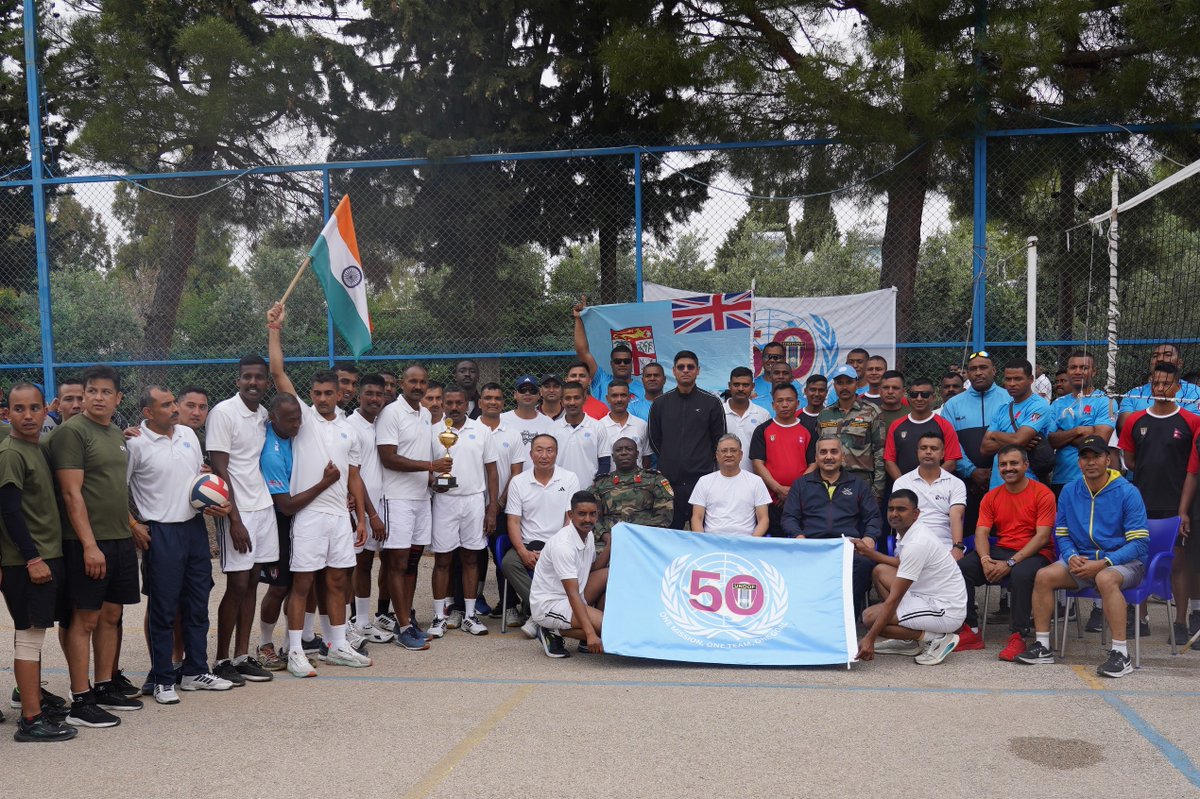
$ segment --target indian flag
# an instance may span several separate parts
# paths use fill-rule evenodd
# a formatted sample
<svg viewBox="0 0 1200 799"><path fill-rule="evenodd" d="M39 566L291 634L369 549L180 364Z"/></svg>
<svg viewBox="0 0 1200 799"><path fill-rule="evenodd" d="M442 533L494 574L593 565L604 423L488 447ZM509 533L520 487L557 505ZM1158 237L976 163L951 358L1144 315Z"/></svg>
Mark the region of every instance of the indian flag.
<svg viewBox="0 0 1200 799"><path fill-rule="evenodd" d="M356 357L372 348L372 329L367 306L366 285L353 224L349 197L344 195L309 254L311 265L324 290L333 322Z"/></svg>

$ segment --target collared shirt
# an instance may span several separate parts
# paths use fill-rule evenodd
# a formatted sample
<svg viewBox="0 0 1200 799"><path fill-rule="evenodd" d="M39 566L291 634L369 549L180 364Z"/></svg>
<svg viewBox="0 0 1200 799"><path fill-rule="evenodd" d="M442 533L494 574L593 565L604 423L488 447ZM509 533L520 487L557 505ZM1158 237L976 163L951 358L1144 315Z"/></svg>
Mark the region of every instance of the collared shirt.
<svg viewBox="0 0 1200 799"><path fill-rule="evenodd" d="M579 490L580 485L574 473L557 465L549 481L544 485L536 479L532 468L512 478L508 487L508 498L504 513L520 518L520 529L523 543L528 544L533 541L546 541L561 528L565 521L565 515L570 508L571 497Z"/></svg>
<svg viewBox="0 0 1200 799"><path fill-rule="evenodd" d="M581 598L596 557L594 534L590 531L582 538L572 524L567 524L551 536L539 557L530 586L530 609L534 618L543 618L546 610L561 600L568 599L562 580L575 579Z"/></svg>
<svg viewBox="0 0 1200 799"><path fill-rule="evenodd" d="M745 413L739 416L731 407L729 401L725 400L721 403L724 409L726 430L738 436L742 446L742 458L740 466L743 471L753 471L750 455L750 444L755 429L770 419L772 415L757 404L749 403Z"/></svg>
<svg viewBox="0 0 1200 799"><path fill-rule="evenodd" d="M1130 390L1121 401L1118 410L1118 414L1131 413L1147 409L1154 404L1152 386L1148 383ZM1173 400L1182 408L1192 413L1200 414L1200 386L1187 381L1181 381L1179 390Z"/></svg>
<svg viewBox="0 0 1200 799"><path fill-rule="evenodd" d="M1058 398L1050 405L1051 423L1050 432L1059 432L1066 431L1082 426L1103 426L1114 427L1116 423L1112 411L1112 403L1102 390L1097 389L1083 396L1072 394ZM1068 445L1057 449L1051 482L1055 485L1063 485L1082 476L1078 463L1079 452L1076 446Z"/></svg>
<svg viewBox="0 0 1200 799"><path fill-rule="evenodd" d="M612 456L606 428L600 422L585 415L577 425L572 425L566 421L565 416L554 423L549 432L558 440L557 465L570 470L575 474L580 486L591 485L600 469L600 459Z"/></svg>
<svg viewBox="0 0 1200 799"><path fill-rule="evenodd" d="M1032 394L1020 402L1013 400L1009 403L998 406L988 424L988 430L1003 433L1013 434L1017 432L1016 428L1027 427L1035 430L1036 434L1044 437L1051 431L1053 422L1049 403L1038 395ZM998 453L993 456L989 490L997 487L1004 482L998 469ZM1037 480L1031 468L1028 472L1029 478ZM1016 422L1015 428L1013 422L1014 418Z"/></svg>
<svg viewBox="0 0 1200 799"><path fill-rule="evenodd" d="M228 454L228 473L234 494L234 501L239 511L255 511L272 507L270 496L259 468L259 460L265 440L265 428L268 416L266 409L261 405L255 410L251 411L238 394L213 406L206 423L206 447L211 452L223 452Z"/></svg>
<svg viewBox="0 0 1200 799"><path fill-rule="evenodd" d="M429 410L418 404L416 409L412 408L406 399L402 397L386 406L376 421L376 446L396 445L396 455L416 461L432 461L434 457L431 442L432 417ZM417 500L429 497L429 471L404 472L383 467L382 471L383 477L383 496L387 499L401 499Z"/></svg>
<svg viewBox="0 0 1200 799"><path fill-rule="evenodd" d="M534 419L524 419L517 415L516 410L503 412L500 416L501 425L519 434L525 447L527 454L531 447L532 440L537 434L549 433L555 420L539 412L535 412Z"/></svg>
<svg viewBox="0 0 1200 799"><path fill-rule="evenodd" d="M947 548L942 546L938 535L919 517L905 534L897 537L896 554L899 560L896 577L912 581L911 592L934 600L939 607L945 610L966 611L967 594L961 571Z"/></svg>
<svg viewBox="0 0 1200 799"><path fill-rule="evenodd" d="M321 481L326 464L331 461L340 473L338 480L323 491L307 505L305 509L340 516L347 513L348 480L350 467L358 467L362 459L357 434L345 417L336 417L332 420L325 419L312 407L301 401L303 420L299 430L293 439L293 458L290 493L294 496L316 485Z"/></svg>
<svg viewBox="0 0 1200 799"><path fill-rule="evenodd" d="M359 409L345 418L356 434L359 446L360 462L359 473L365 488L367 495L377 512L380 511L383 494L383 470L378 455L375 424L366 420Z"/></svg>
<svg viewBox="0 0 1200 799"><path fill-rule="evenodd" d="M190 503L189 493L192 481L200 472L202 457L199 441L192 430L181 424L174 425L171 436L154 433L144 420L140 425L141 435L127 439L128 460L127 481L140 517L145 520L163 523L180 523L192 519L198 512Z"/></svg>
<svg viewBox="0 0 1200 799"><path fill-rule="evenodd" d="M953 542L950 527L950 511L954 505L966 506L966 487L963 481L944 469L939 469L939 475L930 484L921 476L918 468L904 474L895 481L892 489L893 493L901 489L910 489L917 495L921 521L949 547Z"/></svg>
<svg viewBox="0 0 1200 799"><path fill-rule="evenodd" d="M503 417L497 427L492 429L482 422L479 422L485 429L489 429L497 458L498 488L499 496L503 498L512 475L512 467L516 464L522 464L522 470L532 468L529 464L529 448L520 431L505 423Z"/></svg>
<svg viewBox="0 0 1200 799"><path fill-rule="evenodd" d="M630 414L624 424L618 423L609 413L600 421L606 431L609 447L620 438L629 438L633 440L637 447L639 458L649 455L651 451L648 438L648 427L645 421Z"/></svg>
<svg viewBox="0 0 1200 799"><path fill-rule="evenodd" d="M491 432L477 420L467 418L462 426L453 429L458 435L457 441L449 448L449 454L453 461L451 473L456 479L457 485L445 492L450 495L463 496L482 494L487 490L486 464L496 464L497 458ZM431 443L434 453L444 449L438 437L446 428L440 425L430 429L433 439Z"/></svg>

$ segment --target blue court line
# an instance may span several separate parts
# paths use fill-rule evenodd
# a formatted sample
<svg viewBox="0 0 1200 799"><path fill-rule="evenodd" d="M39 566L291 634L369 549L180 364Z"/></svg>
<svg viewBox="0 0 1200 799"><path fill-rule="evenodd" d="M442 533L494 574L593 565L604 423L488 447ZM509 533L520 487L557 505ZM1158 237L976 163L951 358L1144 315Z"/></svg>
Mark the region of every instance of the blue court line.
<svg viewBox="0 0 1200 799"><path fill-rule="evenodd" d="M1195 786L1200 787L1200 771L1188 756L1160 733L1135 710L1121 698L1106 691L1102 695L1103 699L1123 716L1128 723L1144 738L1152 745L1157 748L1176 770ZM1092 690L1093 694L1099 693Z"/></svg>

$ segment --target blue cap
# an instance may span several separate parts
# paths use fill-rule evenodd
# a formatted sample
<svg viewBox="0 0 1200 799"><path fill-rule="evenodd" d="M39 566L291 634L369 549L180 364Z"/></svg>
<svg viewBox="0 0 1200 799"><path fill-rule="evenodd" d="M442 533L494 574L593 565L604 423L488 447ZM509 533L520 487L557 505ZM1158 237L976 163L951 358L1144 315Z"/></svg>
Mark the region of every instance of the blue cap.
<svg viewBox="0 0 1200 799"><path fill-rule="evenodd" d="M835 369L829 376L829 380L832 381L840 377L845 377L858 381L858 374L854 367L844 364Z"/></svg>
<svg viewBox="0 0 1200 799"><path fill-rule="evenodd" d="M531 385L536 388L539 387L538 381L534 376L526 374L519 377L516 382L515 389L519 389L523 386L527 385Z"/></svg>

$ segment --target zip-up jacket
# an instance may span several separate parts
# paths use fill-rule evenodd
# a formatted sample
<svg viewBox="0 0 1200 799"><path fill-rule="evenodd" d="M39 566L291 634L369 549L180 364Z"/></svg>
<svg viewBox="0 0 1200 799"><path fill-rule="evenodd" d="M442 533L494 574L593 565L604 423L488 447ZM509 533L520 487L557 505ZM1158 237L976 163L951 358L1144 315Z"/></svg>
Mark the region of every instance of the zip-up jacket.
<svg viewBox="0 0 1200 799"><path fill-rule="evenodd" d="M822 479L819 471L812 472L794 481L787 496L782 514L782 529L789 536L803 535L807 538L823 539L840 537L871 538L878 541L880 534L880 516L878 503L870 485L860 477L843 469L836 483L831 486Z"/></svg>
<svg viewBox="0 0 1200 799"><path fill-rule="evenodd" d="M1082 477L1064 486L1058 501L1055 536L1060 559L1065 563L1075 554L1091 560L1106 560L1112 565L1120 565L1136 560L1147 562L1149 550L1149 533L1145 505L1137 489L1116 471L1109 469L1107 483L1093 495Z"/></svg>
<svg viewBox="0 0 1200 799"><path fill-rule="evenodd" d="M658 470L673 483L685 483L716 470L715 453L717 441L726 432L724 407L720 399L713 394L697 387L688 394L680 393L677 388L667 392L656 399L651 407L648 422L648 435L651 445L658 457Z"/></svg>
<svg viewBox="0 0 1200 799"><path fill-rule="evenodd" d="M958 460L955 470L956 474L964 479L969 478L976 468L992 468L992 456L981 454L981 445L990 420L998 408L1008 404L1012 400L1006 390L996 383L983 393L976 390L968 384L966 390L946 401L940 414L955 428L964 457Z"/></svg>

